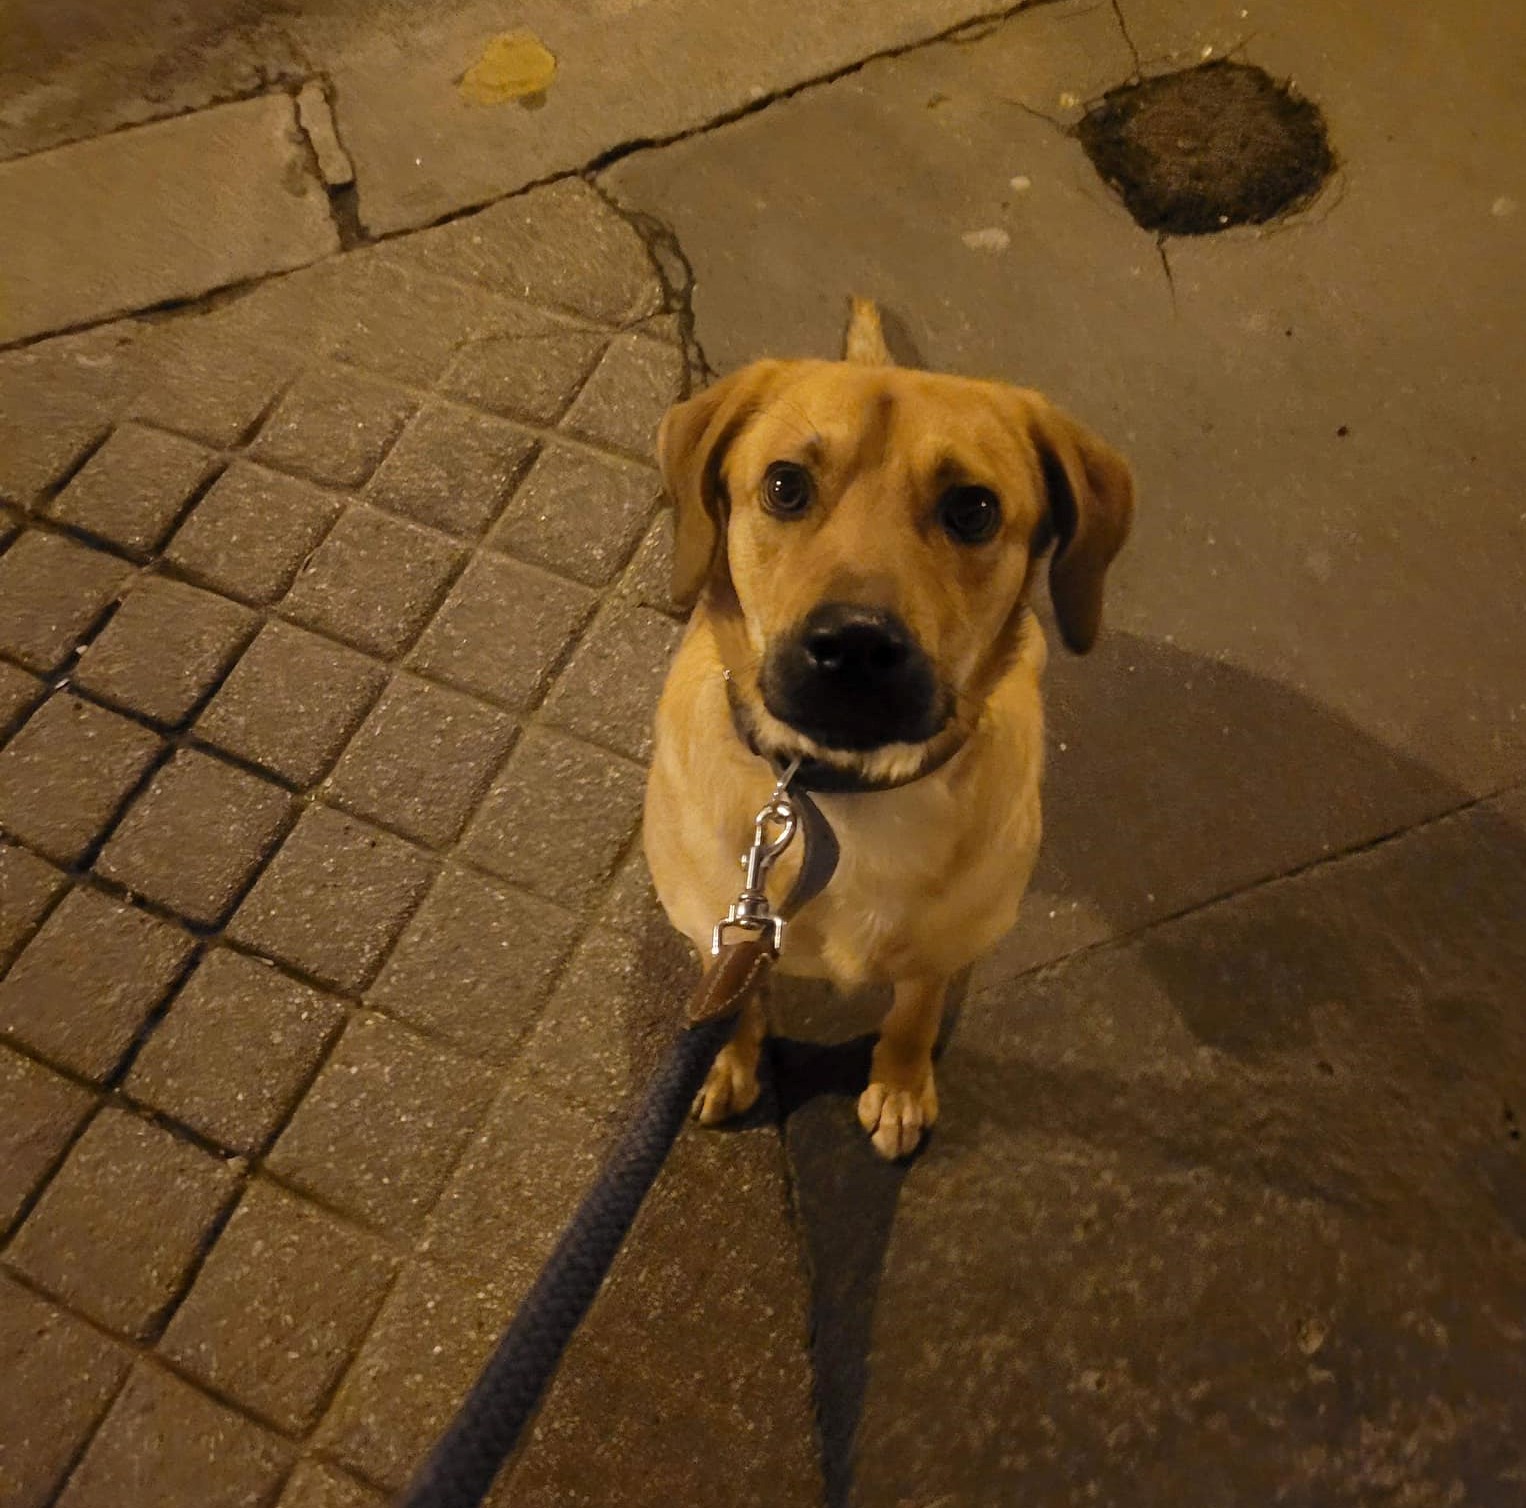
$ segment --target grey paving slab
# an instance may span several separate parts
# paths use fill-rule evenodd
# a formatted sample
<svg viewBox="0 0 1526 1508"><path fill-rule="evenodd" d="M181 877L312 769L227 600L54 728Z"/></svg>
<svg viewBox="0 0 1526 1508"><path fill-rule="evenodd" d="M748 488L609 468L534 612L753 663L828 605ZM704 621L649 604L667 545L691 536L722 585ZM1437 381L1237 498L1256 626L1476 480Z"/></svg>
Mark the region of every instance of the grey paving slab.
<svg viewBox="0 0 1526 1508"><path fill-rule="evenodd" d="M428 223L451 211L491 200L553 174L574 170L621 143L677 134L815 76L851 65L872 52L913 42L982 13L967 0L917 0L890 8L863 7L841 0L803 12L778 0L749 0L723 9L708 4L562 6L535 0L508 16L489 0L474 0L446 11L408 1L388 7L390 23L358 29L344 10L310 14L297 27L309 49L328 58L342 136L356 169L363 223L376 234ZM535 33L557 59L557 71L538 109L513 100L484 106L465 99L457 84L495 36L522 28Z"/></svg>
<svg viewBox="0 0 1526 1508"><path fill-rule="evenodd" d="M1514 399L1511 259L1521 220L1491 212L1519 155L1512 126L1478 145L1472 124L1445 101L1505 98L1520 19L1497 6L1447 21L1415 14L1389 35L1378 18L1286 3L1235 19L1251 62L1264 58L1326 104L1341 177L1311 213L1281 229L1168 245L1169 283L1153 238L1134 226L1056 119L1134 67L1111 7L1060 4L1014 18L975 41L931 47L781 103L764 114L617 165L600 180L620 200L669 224L694 267L697 337L722 371L761 354L833 354L849 292L882 299L902 347L932 366L1039 386L1117 444L1134 462L1140 487L1139 527L1110 579L1109 629L1091 660L1052 654L1048 837L1024 924L995 969L1006 974L1498 789L1526 770L1526 717L1518 668L1526 659L1526 616L1500 608L1526 596L1526 549L1515 486L1525 429L1505 417ZM1373 55L1420 56L1441 33L1439 62L1396 96L1373 77ZM1163 47L1200 34L1166 6L1131 15L1135 43L1159 14ZM1409 141L1398 117L1436 119L1422 144ZM1001 250L964 237L999 229Z"/></svg>
<svg viewBox="0 0 1526 1508"><path fill-rule="evenodd" d="M796 1177L821 1282L841 1300L823 1338L832 1354L826 1419L857 1425L855 1504L1041 1501L1045 1503L1370 1503L1401 1487L1415 1502L1509 1502L1517 1486L1521 1427L1522 1177L1519 1092L1526 1042L1516 1002L1526 956L1526 808L1519 797L1472 810L1031 977L971 996L940 1065L941 1121L926 1154L907 1171L870 1169L847 1098L805 1099L790 1121Z"/></svg>
<svg viewBox="0 0 1526 1508"><path fill-rule="evenodd" d="M277 93L0 164L0 213L11 228L0 256L0 278L7 293L0 305L0 343L43 334L305 264L339 248L322 183L307 168L291 98Z"/></svg>

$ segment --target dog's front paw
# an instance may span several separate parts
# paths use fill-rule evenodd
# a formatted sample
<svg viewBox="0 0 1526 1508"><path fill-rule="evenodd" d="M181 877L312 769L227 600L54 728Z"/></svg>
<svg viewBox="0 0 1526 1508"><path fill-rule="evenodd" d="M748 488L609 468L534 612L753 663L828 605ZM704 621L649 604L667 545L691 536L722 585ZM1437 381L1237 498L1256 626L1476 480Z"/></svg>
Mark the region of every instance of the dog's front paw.
<svg viewBox="0 0 1526 1508"><path fill-rule="evenodd" d="M734 1044L728 1044L719 1054L708 1075L703 1087L693 1103L692 1113L703 1125L715 1125L745 1113L756 1103L760 1092L756 1055L749 1056L738 1050Z"/></svg>
<svg viewBox="0 0 1526 1508"><path fill-rule="evenodd" d="M936 1123L938 1112L938 1102L933 1076L930 1069L920 1084L910 1088L876 1081L869 1084L858 1101L858 1117L865 1130L870 1133L873 1146L885 1159L892 1160L907 1156L917 1148L925 1131Z"/></svg>

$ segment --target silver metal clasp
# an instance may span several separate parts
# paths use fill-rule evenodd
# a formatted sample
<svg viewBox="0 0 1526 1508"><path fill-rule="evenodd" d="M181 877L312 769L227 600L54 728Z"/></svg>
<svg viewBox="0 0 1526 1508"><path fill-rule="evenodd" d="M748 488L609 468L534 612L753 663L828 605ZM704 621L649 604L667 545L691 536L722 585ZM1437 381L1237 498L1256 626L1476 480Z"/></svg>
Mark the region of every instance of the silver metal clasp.
<svg viewBox="0 0 1526 1508"><path fill-rule="evenodd" d="M785 919L774 912L765 892L766 877L773 864L787 848L799 829L799 817L788 795L788 786L800 764L797 758L779 779L768 801L756 816L752 842L740 861L745 871L744 886L724 918L715 926L712 936L712 956L719 955L726 931L732 928L767 935L771 952L776 958L781 948L785 929Z"/></svg>

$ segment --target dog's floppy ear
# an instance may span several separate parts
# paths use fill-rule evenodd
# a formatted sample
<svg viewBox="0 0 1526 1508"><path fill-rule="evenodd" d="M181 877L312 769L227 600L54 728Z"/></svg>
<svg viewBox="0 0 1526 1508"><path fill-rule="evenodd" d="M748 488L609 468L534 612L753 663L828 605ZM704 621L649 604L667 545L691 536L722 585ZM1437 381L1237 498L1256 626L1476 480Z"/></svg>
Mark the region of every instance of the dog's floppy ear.
<svg viewBox="0 0 1526 1508"><path fill-rule="evenodd" d="M1040 402L1031 417L1031 431L1037 448L1047 493L1050 524L1056 541L1049 569L1050 594L1061 636L1070 650L1084 654L1093 646L1101 624L1105 572L1127 538L1134 508L1134 486L1129 466L1115 450L1078 423L1046 402Z"/></svg>
<svg viewBox="0 0 1526 1508"><path fill-rule="evenodd" d="M724 543L727 502L720 472L727 447L755 409L778 363L760 361L717 382L695 396L669 408L660 425L657 445L659 466L676 515L676 538L672 595L681 606L690 606L697 598Z"/></svg>

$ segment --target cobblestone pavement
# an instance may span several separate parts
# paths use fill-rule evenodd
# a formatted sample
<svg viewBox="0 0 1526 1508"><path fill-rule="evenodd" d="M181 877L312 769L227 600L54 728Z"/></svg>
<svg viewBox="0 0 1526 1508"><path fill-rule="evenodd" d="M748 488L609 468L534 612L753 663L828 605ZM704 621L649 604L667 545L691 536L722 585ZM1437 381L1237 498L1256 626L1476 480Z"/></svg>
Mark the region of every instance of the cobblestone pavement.
<svg viewBox="0 0 1526 1508"><path fill-rule="evenodd" d="M682 325L640 237L576 179L478 216L278 280L215 310L64 337L0 359L0 828L0 1353L10 1380L0 1415L0 1497L9 1507L370 1504L405 1481L550 1245L595 1160L610 1111L662 1032L674 969L634 849L653 695L679 630L664 595L666 541L649 454L656 417L687 384ZM792 1246L770 1234L784 1213L776 1138L688 1142L643 1223L705 1222L710 1267L686 1276L713 1314L736 1277L784 1296L743 1381L705 1396L708 1436L746 1433L736 1501L784 1501L813 1491L802 1299ZM565 1388L516 1478L514 1502L607 1501L611 1440L579 1424L640 1397L651 1411L679 1385L601 1366L598 1351L619 1346L621 1308L692 1356L687 1307L650 1290L638 1240ZM748 1177L775 1217L756 1227L727 1214ZM678 1450L672 1491L691 1492L700 1454Z"/></svg>

